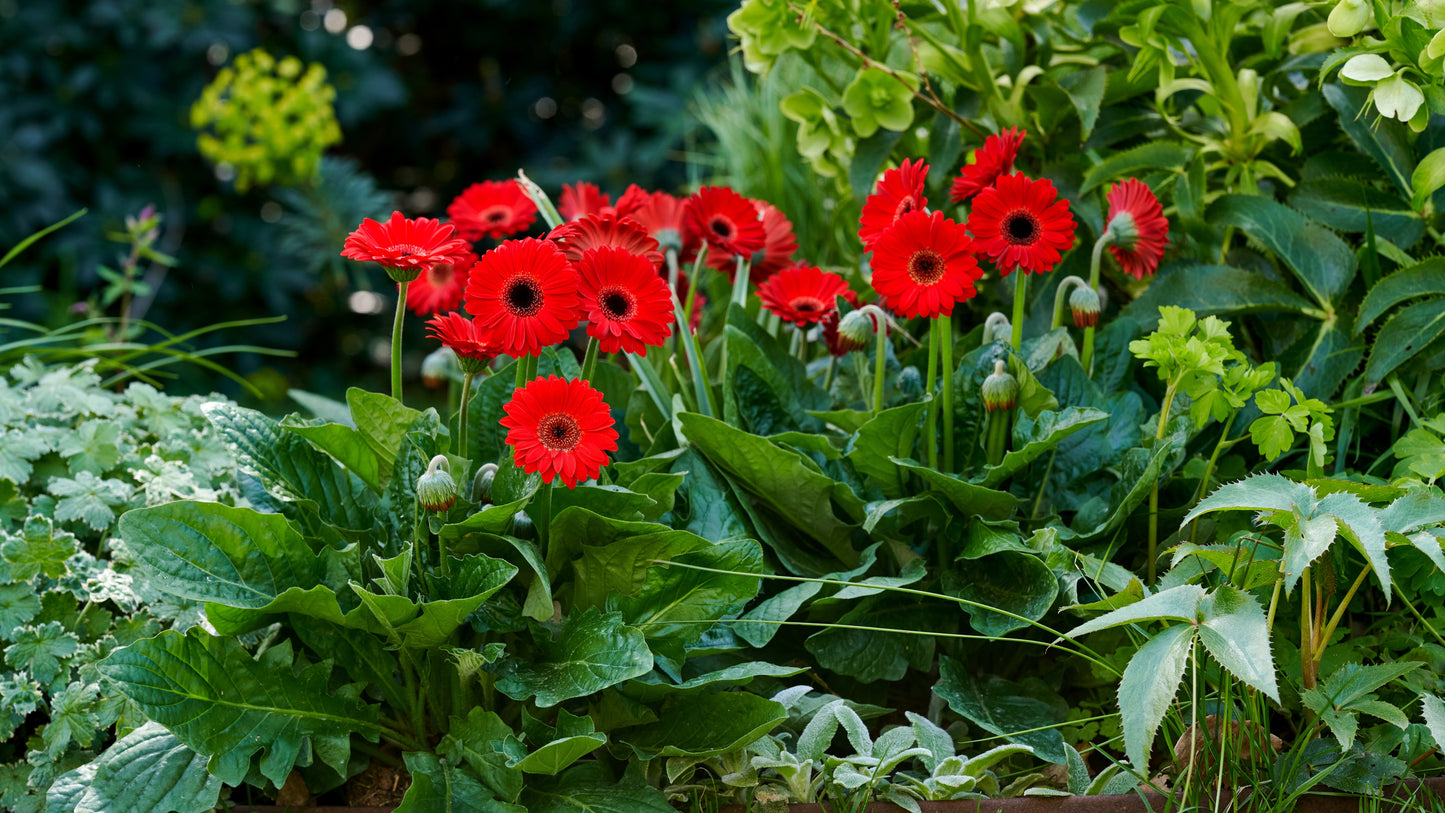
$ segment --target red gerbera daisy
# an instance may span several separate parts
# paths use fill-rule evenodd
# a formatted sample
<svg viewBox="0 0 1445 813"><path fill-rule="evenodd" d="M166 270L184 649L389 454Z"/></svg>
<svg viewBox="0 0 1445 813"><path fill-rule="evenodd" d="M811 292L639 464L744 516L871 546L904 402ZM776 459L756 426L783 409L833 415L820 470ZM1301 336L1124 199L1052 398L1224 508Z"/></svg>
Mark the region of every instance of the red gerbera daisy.
<svg viewBox="0 0 1445 813"><path fill-rule="evenodd" d="M686 226L685 201L663 191L650 193L633 183L616 202L617 217L629 217L635 220L659 243L662 250L673 249L678 251L680 259L687 260L694 257L701 241L700 236Z"/></svg>
<svg viewBox="0 0 1445 813"><path fill-rule="evenodd" d="M596 478L608 461L607 452L617 450L618 433L614 427L614 421L601 393L583 379L567 380L556 376L534 379L527 386L514 390L511 400L505 405L500 424L508 428L506 442L513 448L515 463L527 473L541 473L544 482L549 483L558 477L571 489L581 481Z"/></svg>
<svg viewBox="0 0 1445 813"><path fill-rule="evenodd" d="M565 221L573 221L589 215L613 214L616 210L611 205L610 196L602 192L597 185L586 182L580 182L575 185L563 184L558 207L559 212Z"/></svg>
<svg viewBox="0 0 1445 813"><path fill-rule="evenodd" d="M485 181L471 185L448 206L447 213L462 238L473 241L486 237L498 239L529 229L536 220L537 208L516 180L501 181Z"/></svg>
<svg viewBox="0 0 1445 813"><path fill-rule="evenodd" d="M751 201L728 187L710 186L699 190L686 201L686 222L689 228L702 236L709 246L709 253L719 255L730 263L737 255L749 259L765 245L766 235L758 210ZM709 257L710 266L714 258Z"/></svg>
<svg viewBox="0 0 1445 813"><path fill-rule="evenodd" d="M453 237L454 227L429 218L408 219L396 210L385 225L366 217L361 225L346 238L341 255L354 260L376 262L390 269L389 273L399 282L407 282L414 278L423 270L437 263L448 261L453 254L468 247L464 240Z"/></svg>
<svg viewBox="0 0 1445 813"><path fill-rule="evenodd" d="M759 214L765 234L763 247L752 256L749 275L752 282L758 284L788 266L798 247L792 224L780 210L765 201L752 200ZM707 260L709 265L728 274L730 279L736 271L736 264L728 258L710 255Z"/></svg>
<svg viewBox="0 0 1445 813"><path fill-rule="evenodd" d="M964 165L950 188L950 197L953 202L960 203L967 201L984 189L994 184L998 177L1011 172L1026 131L1016 128L1010 128L997 135L987 137L982 147L975 151L973 163Z"/></svg>
<svg viewBox="0 0 1445 813"><path fill-rule="evenodd" d="M614 246L604 246L588 250L576 267L583 315L588 321L588 335L599 339L599 350L608 353L619 352L646 353L646 346L660 346L671 333L669 325L672 318L672 300L665 280L659 276L654 265L646 258Z"/></svg>
<svg viewBox="0 0 1445 813"><path fill-rule="evenodd" d="M427 324L429 335L454 351L464 371L473 374L477 373L498 355L500 351L490 340L485 331L481 330L473 320L468 319L458 311L434 314Z"/></svg>
<svg viewBox="0 0 1445 813"><path fill-rule="evenodd" d="M874 244L885 230L892 226L903 215L912 211L924 209L927 204L924 189L928 167L920 158L912 161L905 160L899 168L887 170L878 182L876 191L867 198L861 210L859 236L867 252L872 249Z"/></svg>
<svg viewBox="0 0 1445 813"><path fill-rule="evenodd" d="M971 251L974 247L963 226L937 212L928 213L915 210L904 215L878 239L874 246L872 262L872 284L879 294L887 298L889 308L904 318L949 316L956 302L973 297L977 293L973 283L983 275Z"/></svg>
<svg viewBox="0 0 1445 813"><path fill-rule="evenodd" d="M564 223L551 231L547 236L549 240L560 241L559 246L570 262L577 263L588 250L603 246L615 246L645 257L657 270L664 261L657 241L639 224L631 218L606 213L605 215L587 215L578 220Z"/></svg>
<svg viewBox="0 0 1445 813"><path fill-rule="evenodd" d="M817 323L827 314L836 311L836 297L841 295L851 302L855 299L845 280L840 276L814 266L798 264L778 272L758 286L758 294L764 307L784 320L802 327Z"/></svg>
<svg viewBox="0 0 1445 813"><path fill-rule="evenodd" d="M469 271L478 259L470 250L463 249L444 262L434 265L408 284L407 308L420 316L454 310L460 307Z"/></svg>
<svg viewBox="0 0 1445 813"><path fill-rule="evenodd" d="M1141 181L1131 178L1114 185L1106 196L1110 205L1108 231L1112 236L1108 248L1123 270L1138 279L1154 274L1168 244L1168 220L1163 216L1161 204L1147 185Z"/></svg>
<svg viewBox="0 0 1445 813"><path fill-rule="evenodd" d="M995 185L977 194L967 225L981 253L986 253L1005 276L1017 268L1036 273L1048 272L1059 260L1062 252L1073 246L1075 225L1066 200L1057 200L1057 193L1049 179L1032 180L1020 173L1000 177Z"/></svg>
<svg viewBox="0 0 1445 813"><path fill-rule="evenodd" d="M562 341L579 322L576 273L554 242L532 238L506 241L485 254L472 269L465 291L465 308L502 352L514 357L540 354L542 346Z"/></svg>

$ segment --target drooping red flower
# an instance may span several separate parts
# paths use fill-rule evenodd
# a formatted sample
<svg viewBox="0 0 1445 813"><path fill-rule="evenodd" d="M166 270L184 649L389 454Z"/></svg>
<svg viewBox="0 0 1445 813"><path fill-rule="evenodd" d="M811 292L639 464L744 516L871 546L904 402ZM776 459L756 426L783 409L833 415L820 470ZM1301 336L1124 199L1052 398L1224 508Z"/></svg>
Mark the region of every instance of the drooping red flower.
<svg viewBox="0 0 1445 813"><path fill-rule="evenodd" d="M647 346L660 346L671 333L669 325L673 316L672 301L666 282L648 259L615 246L603 246L588 250L576 266L582 313L588 322L587 334L598 339L601 352L646 353Z"/></svg>
<svg viewBox="0 0 1445 813"><path fill-rule="evenodd" d="M878 239L874 246L872 262L872 284L879 294L887 299L889 309L905 318L951 315L954 303L976 296L975 282L983 275L972 253L974 246L964 227L936 211L931 213L915 210L904 215Z"/></svg>
<svg viewBox="0 0 1445 813"><path fill-rule="evenodd" d="M1106 197L1110 205L1108 230L1114 235L1108 246L1109 250L1124 271L1139 280L1154 274L1168 244L1168 221L1163 215L1160 203L1150 188L1141 181L1131 178L1113 185Z"/></svg>
<svg viewBox="0 0 1445 813"><path fill-rule="evenodd" d="M542 346L563 341L580 320L576 273L559 248L551 241L532 238L506 241L483 255L471 271L464 295L466 309L502 352L514 357L540 354Z"/></svg>
<svg viewBox="0 0 1445 813"><path fill-rule="evenodd" d="M407 309L420 316L455 310L460 307L469 271L478 259L469 249L463 249L444 262L438 263L422 273L408 284Z"/></svg>
<svg viewBox="0 0 1445 813"><path fill-rule="evenodd" d="M659 244L661 249L665 251L669 248L678 251L680 260L689 260L695 255L701 240L698 234L687 227L686 206L685 201L662 191L650 193L633 183L616 202L617 217L629 217L637 221Z"/></svg>
<svg viewBox="0 0 1445 813"><path fill-rule="evenodd" d="M452 201L446 212L462 238L473 241L486 237L500 239L530 228L536 219L537 208L516 180L501 181L485 181L471 185Z"/></svg>
<svg viewBox="0 0 1445 813"><path fill-rule="evenodd" d="M924 209L928 203L923 191L929 166L920 159L904 161L900 167L886 171L878 182L876 191L865 200L860 217L859 236L866 251L870 251L879 237L903 215L912 211Z"/></svg>
<svg viewBox="0 0 1445 813"><path fill-rule="evenodd" d="M973 163L964 165L950 187L950 199L956 203L962 203L972 198L984 189L992 186L1000 176L1011 172L1026 132L1019 128L1009 128L996 135L992 135L986 138L982 147L975 151Z"/></svg>
<svg viewBox="0 0 1445 813"><path fill-rule="evenodd" d="M415 278L415 274L438 263L446 262L457 252L467 248L466 241L453 237L454 227L429 218L408 219L396 210L385 225L368 217L346 238L341 255L357 261L378 263L388 268L405 271L407 280Z"/></svg>
<svg viewBox="0 0 1445 813"><path fill-rule="evenodd" d="M810 265L798 264L777 272L758 286L758 294L763 306L783 320L804 327L817 323L829 313L837 311L836 297L841 296L851 303L857 299L841 276Z"/></svg>
<svg viewBox="0 0 1445 813"><path fill-rule="evenodd" d="M765 201L753 200L763 226L765 235L763 247L752 256L749 275L751 283L758 284L792 264L792 257L798 247L792 224L780 210ZM720 258L722 265L715 265L711 254L708 259L709 265L728 274L730 279L736 273L736 263Z"/></svg>
<svg viewBox="0 0 1445 813"><path fill-rule="evenodd" d="M596 478L608 461L607 452L617 450L618 433L614 427L614 421L601 393L583 379L567 380L556 375L544 379L539 378L514 391L511 400L505 405L500 424L508 428L506 442L513 448L515 463L527 473L540 473L544 482L550 483L559 477L568 488L574 488L579 482Z"/></svg>
<svg viewBox="0 0 1445 813"><path fill-rule="evenodd" d="M708 186L700 189L686 201L686 222L689 228L701 235L708 245L710 255L715 254L733 264L738 256L749 259L765 245L766 235L758 210L751 201L728 187ZM713 265L714 258L709 256L709 265Z"/></svg>
<svg viewBox="0 0 1445 813"><path fill-rule="evenodd" d="M574 185L563 184L558 206L559 213L565 221L574 221L589 215L615 214L616 210L611 204L610 196L602 192L597 185L586 182L580 182Z"/></svg>
<svg viewBox="0 0 1445 813"><path fill-rule="evenodd" d="M490 336L473 321L457 311L434 314L427 324L428 334L455 352L464 369L475 373L501 353L500 349L490 341Z"/></svg>
<svg viewBox="0 0 1445 813"><path fill-rule="evenodd" d="M1032 180L1020 173L1000 177L995 185L984 190L975 197L972 211L967 223L968 231L975 239L978 251L987 255L1005 277L1018 267L1026 272L1041 273L1050 271L1074 242L1075 223L1066 200L1058 200L1056 190L1048 179Z"/></svg>
<svg viewBox="0 0 1445 813"><path fill-rule="evenodd" d="M602 215L587 215L577 220L561 224L547 235L548 239L556 241L570 262L578 263L588 250L604 246L615 246L645 257L657 269L665 261L657 241L639 224L632 218L606 214Z"/></svg>

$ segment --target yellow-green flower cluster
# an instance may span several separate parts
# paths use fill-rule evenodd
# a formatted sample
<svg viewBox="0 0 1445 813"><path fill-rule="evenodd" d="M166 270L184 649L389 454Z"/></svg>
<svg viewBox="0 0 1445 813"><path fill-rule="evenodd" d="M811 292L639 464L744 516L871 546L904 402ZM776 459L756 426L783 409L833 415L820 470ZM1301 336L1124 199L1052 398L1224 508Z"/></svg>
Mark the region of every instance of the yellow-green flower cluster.
<svg viewBox="0 0 1445 813"><path fill-rule="evenodd" d="M202 154L215 163L234 167L236 187L243 190L253 185L293 185L315 177L321 156L327 147L340 141L341 135L332 104L336 91L326 80L326 70L319 64L305 65L293 56L278 60L260 48L237 57L232 65L222 69L191 108L191 126L198 131L198 146Z"/></svg>

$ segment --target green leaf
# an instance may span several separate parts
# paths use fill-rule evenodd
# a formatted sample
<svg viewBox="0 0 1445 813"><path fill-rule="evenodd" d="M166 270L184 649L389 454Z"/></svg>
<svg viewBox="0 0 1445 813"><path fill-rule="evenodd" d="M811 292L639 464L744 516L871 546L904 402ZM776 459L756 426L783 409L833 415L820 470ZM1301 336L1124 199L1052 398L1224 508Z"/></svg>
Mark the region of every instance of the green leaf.
<svg viewBox="0 0 1445 813"><path fill-rule="evenodd" d="M691 644L707 631L706 622L734 615L757 595L761 579L734 573L761 573L765 570L761 546L753 540L739 540L712 545L679 555L673 560L681 565L694 565L733 573L716 573L684 567L670 567L665 563L651 564L644 570L645 580L635 595L608 595L608 610L619 610L628 624L640 631L651 641L668 638Z"/></svg>
<svg viewBox="0 0 1445 813"><path fill-rule="evenodd" d="M379 459L366 440L355 428L339 423L329 423L317 425L298 423L291 418L281 420L279 426L308 440L322 451L334 458L357 476L371 489L379 493L382 489L381 465Z"/></svg>
<svg viewBox="0 0 1445 813"><path fill-rule="evenodd" d="M863 200L872 192L874 184L902 134L900 129L882 129L865 134L859 131L864 137L859 140L850 162L848 175L852 192L855 200Z"/></svg>
<svg viewBox="0 0 1445 813"><path fill-rule="evenodd" d="M894 457L889 459L902 469L921 476L927 490L940 494L964 516L978 516L988 519L1002 520L1012 516L1019 503L1019 499L1010 493L967 482L955 476L938 471L911 460Z"/></svg>
<svg viewBox="0 0 1445 813"><path fill-rule="evenodd" d="M1364 233L1371 222L1377 234L1407 250L1419 240L1425 229L1424 222L1414 209L1396 194L1382 190L1359 179L1343 178L1322 178L1302 181L1289 195L1289 204L1307 216L1338 231Z"/></svg>
<svg viewBox="0 0 1445 813"><path fill-rule="evenodd" d="M117 465L122 457L122 425L108 420L90 420L81 424L77 430L61 437L56 450L67 461L71 474L86 471L99 476Z"/></svg>
<svg viewBox="0 0 1445 813"><path fill-rule="evenodd" d="M1081 408L1069 406L1056 411L1044 411L1034 420L1025 415L1020 417L1014 427L1014 449L1008 452L998 465L986 467L980 484L992 488L999 485L1046 452L1054 449L1066 438L1082 429L1109 419L1108 413L1092 408Z"/></svg>
<svg viewBox="0 0 1445 813"><path fill-rule="evenodd" d="M380 479L385 482L390 479L405 434L422 416L423 412L407 407L388 395L354 387L347 389L346 398L352 420L360 437L371 449L379 463Z"/></svg>
<svg viewBox="0 0 1445 813"><path fill-rule="evenodd" d="M274 646L257 661L235 639L211 636L195 626L184 635L171 630L114 651L97 667L152 719L168 728L180 741L198 753L209 757L208 770L227 784L239 785L248 773L253 753L266 749L258 770L278 786L283 783L302 751L309 747L322 762L344 775L350 755L350 735L357 734L374 743L379 740L378 707L362 703L356 696L360 688L330 692L330 660L296 671L288 645Z"/></svg>
<svg viewBox="0 0 1445 813"><path fill-rule="evenodd" d="M575 732L564 732L563 720L573 717L563 710L559 712L558 736L520 759L508 761L507 766L531 774L554 776L584 756L605 744L608 738L605 734L595 732L592 720L586 717L572 718L580 722Z"/></svg>
<svg viewBox="0 0 1445 813"><path fill-rule="evenodd" d="M46 752L53 757L60 757L70 746L89 747L100 729L100 721L94 713L100 686L94 683L72 682L50 700L50 719L43 729L42 739Z"/></svg>
<svg viewBox="0 0 1445 813"><path fill-rule="evenodd" d="M865 140L881 128L894 131L904 131L913 120L912 99L918 84L917 78L907 74L899 74L910 81L905 85L880 68L868 67L859 71L843 93L843 107L852 120L853 129ZM886 155L892 149L883 151Z"/></svg>
<svg viewBox="0 0 1445 813"><path fill-rule="evenodd" d="M1398 367L1408 361L1445 333L1445 303L1432 299L1407 306L1388 319L1372 343L1365 369L1366 387L1372 389Z"/></svg>
<svg viewBox="0 0 1445 813"><path fill-rule="evenodd" d="M1325 552L1334 541L1338 531L1338 524L1334 516L1300 516L1285 530L1282 569L1285 579L1284 585L1287 595L1291 592L1306 567Z"/></svg>
<svg viewBox="0 0 1445 813"><path fill-rule="evenodd" d="M504 741L515 736L514 732L495 712L472 706L466 716L454 716L448 726L448 733L437 746L436 752L454 764L466 763L492 792L504 800L515 801L522 792L524 777L520 770L508 767L509 755L502 751Z"/></svg>
<svg viewBox="0 0 1445 813"><path fill-rule="evenodd" d="M907 475L891 460L895 457L910 458L918 431L918 422L926 405L923 401L883 410L872 417L858 429L851 442L847 457L856 470L874 480L887 497L900 497L907 487Z"/></svg>
<svg viewBox="0 0 1445 813"><path fill-rule="evenodd" d="M1143 774L1148 768L1148 756L1154 736L1176 694L1186 665L1194 630L1189 624L1170 626L1149 639L1131 658L1122 677L1118 692L1122 729L1130 765Z"/></svg>
<svg viewBox="0 0 1445 813"><path fill-rule="evenodd" d="M592 694L604 688L644 674L652 669L653 661L644 636L640 631L624 625L619 613L604 614L596 608L589 608L569 618L556 639L541 643L537 656L530 661L510 659L503 664L496 688L515 700L526 700L534 696L539 707L549 707L565 700Z"/></svg>
<svg viewBox="0 0 1445 813"><path fill-rule="evenodd" d="M662 705L657 722L628 729L620 737L641 760L659 757L708 757L728 753L756 741L788 719L788 713L781 704L747 692L721 692L713 694L695 694L675 695Z"/></svg>
<svg viewBox="0 0 1445 813"><path fill-rule="evenodd" d="M675 695L704 693L703 689L712 690L747 685L758 677L777 678L789 677L808 671L806 666L787 667L756 661L748 661L705 673L679 683L667 683L654 672L621 685L618 690L629 697L648 704Z"/></svg>
<svg viewBox="0 0 1445 813"><path fill-rule="evenodd" d="M0 640L8 639L12 631L32 620L40 609L40 601L33 588L26 583L0 585L0 630L6 631L0 635Z"/></svg>
<svg viewBox="0 0 1445 813"><path fill-rule="evenodd" d="M1322 308L1329 308L1339 300L1355 276L1358 263L1357 255L1337 235L1286 206L1261 196L1235 194L1222 196L1209 208L1210 223L1239 228L1273 252L1296 276Z"/></svg>
<svg viewBox="0 0 1445 813"><path fill-rule="evenodd" d="M1316 513L1333 515L1339 522L1341 534L1362 554L1372 567L1387 604L1390 600L1392 583L1389 564L1386 554L1386 539L1376 511L1352 494L1345 492L1326 494L1319 501Z"/></svg>
<svg viewBox="0 0 1445 813"><path fill-rule="evenodd" d="M1187 146L1167 141L1152 141L1141 146L1117 153L1090 168L1085 174L1078 195L1082 196L1108 181L1141 174L1143 170L1158 169L1174 170L1184 168L1189 162L1192 152Z"/></svg>
<svg viewBox="0 0 1445 813"><path fill-rule="evenodd" d="M648 784L639 771L631 770L619 781L609 774L605 765L598 761L574 766L553 782L530 782L521 800L526 813L676 813L662 793Z"/></svg>
<svg viewBox="0 0 1445 813"><path fill-rule="evenodd" d="M1073 639L1082 635L1120 625L1152 620L1174 620L1196 623L1200 607L1206 596L1205 588L1192 584L1183 584L1164 590L1112 611L1085 623L1065 634Z"/></svg>
<svg viewBox="0 0 1445 813"><path fill-rule="evenodd" d="M53 478L47 487L48 492L61 498L56 504L54 518L58 521L82 521L93 530L102 532L108 529L115 518L115 508L123 506L133 493L132 487L123 481L115 479L101 479L87 471L81 471L72 479L60 477Z"/></svg>
<svg viewBox="0 0 1445 813"><path fill-rule="evenodd" d="M527 808L497 800L475 775L465 766L454 764L431 753L409 752L402 755L412 783L394 813L528 813Z"/></svg>
<svg viewBox="0 0 1445 813"><path fill-rule="evenodd" d="M1183 520L1181 525L1186 525L1204 513L1221 510L1280 511L1286 512L1311 511L1315 501L1314 492L1309 486L1295 482L1277 474L1259 474L1237 482L1224 484L1195 506Z"/></svg>
<svg viewBox="0 0 1445 813"><path fill-rule="evenodd" d="M1113 507L1109 514L1093 527L1082 531L1058 525L1051 525L1062 541L1075 543L1094 540L1112 532L1123 524L1128 517L1146 498L1155 484L1163 477L1169 461L1185 443L1183 431L1174 433L1159 441L1148 441L1157 444L1151 447L1137 447L1126 450L1122 457L1119 480L1111 490L1109 505Z"/></svg>
<svg viewBox="0 0 1445 813"><path fill-rule="evenodd" d="M1422 717L1432 737L1440 747L1445 748L1445 702L1433 694L1424 694L1422 698Z"/></svg>
<svg viewBox="0 0 1445 813"><path fill-rule="evenodd" d="M1039 758L1055 764L1065 764L1067 747L1059 730L1051 727L1061 722L1047 703L1021 693L1019 685L995 676L982 683L966 672L959 662L947 656L939 658L940 680L934 687L934 693L945 700L954 711L986 731L1016 743L1031 746Z"/></svg>
<svg viewBox="0 0 1445 813"><path fill-rule="evenodd" d="M1445 186L1445 147L1434 149L1421 160L1410 177L1413 193L1410 206L1417 212L1424 211L1425 206L1436 191Z"/></svg>
<svg viewBox="0 0 1445 813"><path fill-rule="evenodd" d="M1079 117L1081 125L1080 141L1087 141L1097 120L1103 101L1107 82L1108 72L1105 66L1099 65L1088 70L1067 72L1057 80L1058 86L1067 94Z"/></svg>
<svg viewBox="0 0 1445 813"><path fill-rule="evenodd" d="M704 549L712 545L708 541L684 531L660 530L634 535L623 533L601 545L585 545L580 548L580 557L572 561L575 576L573 588L574 603L579 606L604 607L612 595L629 595L638 593L649 579L649 572L659 566L655 562L670 560L692 551Z"/></svg>
<svg viewBox="0 0 1445 813"><path fill-rule="evenodd" d="M1396 271L1372 286L1361 304L1353 328L1354 335L1358 336L1381 315L1398 304L1411 298L1423 296L1445 296L1445 257L1430 257L1414 265Z"/></svg>
<svg viewBox="0 0 1445 813"><path fill-rule="evenodd" d="M821 630L808 638L805 645L822 668L847 675L865 683L881 680L892 681L902 680L910 667L920 671L928 669L934 655L935 639L924 633L949 629L957 623L955 608L898 599L897 595L882 594L865 598L836 621L839 626Z"/></svg>
<svg viewBox="0 0 1445 813"><path fill-rule="evenodd" d="M1270 637L1265 612L1253 595L1226 585L1217 588L1201 602L1199 611L1202 618L1198 627L1199 638L1211 655L1233 676L1279 703L1279 695L1269 643Z"/></svg>
<svg viewBox="0 0 1445 813"><path fill-rule="evenodd" d="M13 643L4 650L5 662L17 670L27 671L34 679L42 684L48 684L68 668L62 661L67 660L76 653L79 647L79 639L59 622L53 621L34 626L21 627L8 633Z"/></svg>
<svg viewBox="0 0 1445 813"><path fill-rule="evenodd" d="M1411 180L1415 168L1412 157L1413 153L1402 124L1392 121L1370 121L1360 115L1366 104L1366 91L1360 88L1349 88L1334 84L1327 84L1322 89L1324 97L1337 112L1340 126L1360 150L1372 158L1381 168L1402 195L1412 196Z"/></svg>
<svg viewBox="0 0 1445 813"><path fill-rule="evenodd" d="M72 813L207 813L217 806L222 780L207 773L204 758L184 745L163 726L155 722L147 722L114 743L87 766L58 777L47 795L50 810ZM68 800L63 804L57 804L62 797Z"/></svg>
<svg viewBox="0 0 1445 813"><path fill-rule="evenodd" d="M27 518L18 536L6 538L0 545L0 558L10 565L10 578L17 582L28 582L41 573L53 580L66 574L66 560L77 551L75 536L62 530L57 533L50 518L39 515L33 515Z"/></svg>
<svg viewBox="0 0 1445 813"><path fill-rule="evenodd" d="M1003 551L972 560L961 572L947 574L946 591L951 595L1037 621L1049 610L1057 596L1058 582L1049 566L1032 554L1015 551ZM1011 616L964 604L962 608L969 615L972 625L980 634L997 637L1027 626L1025 622Z"/></svg>
<svg viewBox="0 0 1445 813"><path fill-rule="evenodd" d="M0 478L22 486L28 483L33 470L32 462L51 450L50 442L44 437L32 432L25 432L18 429L9 429L0 436Z"/></svg>

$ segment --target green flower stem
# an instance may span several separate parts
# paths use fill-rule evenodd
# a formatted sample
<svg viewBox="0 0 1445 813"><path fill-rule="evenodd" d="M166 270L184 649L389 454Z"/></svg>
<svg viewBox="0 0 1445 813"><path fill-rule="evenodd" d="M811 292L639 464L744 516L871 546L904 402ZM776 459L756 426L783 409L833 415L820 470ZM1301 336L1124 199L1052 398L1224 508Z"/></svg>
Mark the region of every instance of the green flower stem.
<svg viewBox="0 0 1445 813"><path fill-rule="evenodd" d="M1023 336L1023 325L1026 313L1027 289L1028 285L1027 272L1017 267L1013 270L1016 275L1015 284L1015 300L1013 306L1013 312L1011 338L1011 345L1016 352L1020 349Z"/></svg>
<svg viewBox="0 0 1445 813"><path fill-rule="evenodd" d="M515 388L523 388L528 382L526 356L516 358L516 369Z"/></svg>
<svg viewBox="0 0 1445 813"><path fill-rule="evenodd" d="M540 356L528 355L526 359L527 374L525 383L529 383L537 378L539 374L539 366Z"/></svg>
<svg viewBox="0 0 1445 813"><path fill-rule="evenodd" d="M584 356L584 360L581 370L581 378L586 381L591 382L595 374L596 366L598 362L599 346L599 340L593 335L589 340Z"/></svg>
<svg viewBox="0 0 1445 813"><path fill-rule="evenodd" d="M731 297L731 302L745 308L747 304L747 295L750 273L750 262L739 255L736 259L736 266Z"/></svg>
<svg viewBox="0 0 1445 813"><path fill-rule="evenodd" d="M1056 289L1053 312L1051 323L1051 330L1055 330L1062 326L1062 320L1064 305L1071 288L1076 286L1082 287L1087 284L1084 280L1076 276L1071 275L1064 278Z"/></svg>
<svg viewBox="0 0 1445 813"><path fill-rule="evenodd" d="M941 315L935 320L939 327L941 338L940 348L941 354L943 443L943 470L950 473L954 471L954 395L953 332L951 326L951 315Z"/></svg>
<svg viewBox="0 0 1445 813"><path fill-rule="evenodd" d="M528 507L536 506L536 513L532 517L543 550L545 554L550 536L550 529L552 494L553 489L557 481L555 479L550 483L543 483L535 494L533 502Z"/></svg>
<svg viewBox="0 0 1445 813"><path fill-rule="evenodd" d="M1090 288L1097 290L1100 283L1102 252L1107 243L1107 230L1094 245L1091 255L1091 268L1088 284ZM1091 326L1084 329L1083 344L1080 361L1087 374L1092 374L1092 361L1095 338L1095 328ZM1056 310L1058 306L1056 302Z"/></svg>
<svg viewBox="0 0 1445 813"><path fill-rule="evenodd" d="M886 319L879 318L876 334L876 358L873 385L873 409L875 414L882 411L884 402L884 386L886 371L886 358L888 343L888 324Z"/></svg>
<svg viewBox="0 0 1445 813"><path fill-rule="evenodd" d="M987 442L987 460L989 465L997 465L1002 462L1006 449L1012 410L998 410L989 414L989 424Z"/></svg>
<svg viewBox="0 0 1445 813"><path fill-rule="evenodd" d="M830 359L823 385L824 392L830 391L832 383L835 377L838 364L838 357L830 355Z"/></svg>
<svg viewBox="0 0 1445 813"><path fill-rule="evenodd" d="M1147 551L1147 584L1151 586L1155 583L1157 569L1156 557L1158 536L1159 488L1157 478L1151 490L1150 500ZM1175 383L1167 387L1156 431L1156 444L1163 439L1169 415L1176 392Z"/></svg>
<svg viewBox="0 0 1445 813"><path fill-rule="evenodd" d="M397 282L398 291L397 304L394 319L391 348L391 396L399 402L402 402L402 361L401 357L402 339L402 331L405 315L408 288L408 284Z"/></svg>
<svg viewBox="0 0 1445 813"><path fill-rule="evenodd" d="M562 224L563 220L547 194L521 170L518 170L518 181L523 190L532 201L542 215L550 230Z"/></svg>
<svg viewBox="0 0 1445 813"><path fill-rule="evenodd" d="M703 266L708 250L708 245L704 242L700 247L692 269L692 275L689 282L689 289L684 310L686 318L685 324L691 325L691 320L694 312L694 308L697 292L701 284L700 275L700 270ZM676 293L674 288L674 298Z"/></svg>
<svg viewBox="0 0 1445 813"><path fill-rule="evenodd" d="M1221 452L1239 439L1230 440L1228 434L1239 411L1233 409L1224 423L1220 437L1216 443L1202 478L1194 496L1193 503L1196 504L1203 499L1208 488L1209 483ZM1191 543L1195 542L1198 527L1197 523L1191 523L1190 536Z"/></svg>
<svg viewBox="0 0 1445 813"><path fill-rule="evenodd" d="M790 334L789 347L789 354L806 363L806 354L803 345L803 339L801 331L796 329Z"/></svg>
<svg viewBox="0 0 1445 813"><path fill-rule="evenodd" d="M1006 328L1011 330L1011 328L1008 317L999 312L993 312L985 320L982 338L980 346L985 347L997 340L995 337L998 331Z"/></svg>
<svg viewBox="0 0 1445 813"><path fill-rule="evenodd" d="M679 302L675 290L671 294L674 309L675 321L691 372L699 411L710 418L716 414L707 370L696 343L696 337L691 329L687 311ZM690 290L689 305L692 301L691 294L697 289L695 283Z"/></svg>
<svg viewBox="0 0 1445 813"><path fill-rule="evenodd" d="M1368 561L1338 605L1336 610L1329 620L1319 638L1320 646L1314 653L1314 658L1317 664L1321 660L1324 649L1336 629L1355 594L1372 571L1372 566Z"/></svg>
<svg viewBox="0 0 1445 813"><path fill-rule="evenodd" d="M465 372L459 410L459 421L458 434L459 446L458 451L461 457L469 458L469 451L467 443L468 421L468 409L470 404L474 374ZM464 470L462 481L467 473Z"/></svg>
<svg viewBox="0 0 1445 813"><path fill-rule="evenodd" d="M866 408L872 401L866 385L866 360L864 356L861 352L854 352L850 354L853 364L855 377L858 383L862 403Z"/></svg>
<svg viewBox="0 0 1445 813"><path fill-rule="evenodd" d="M938 469L937 443L937 422L938 402L934 396L935 382L937 381L938 369L939 333L936 319L930 327L925 392L928 398L926 409L926 421L924 438L927 462L931 468Z"/></svg>
<svg viewBox="0 0 1445 813"><path fill-rule="evenodd" d="M670 289L676 291L680 277L679 263L677 249L674 247L670 246L666 249L665 256L668 272L668 284Z"/></svg>

